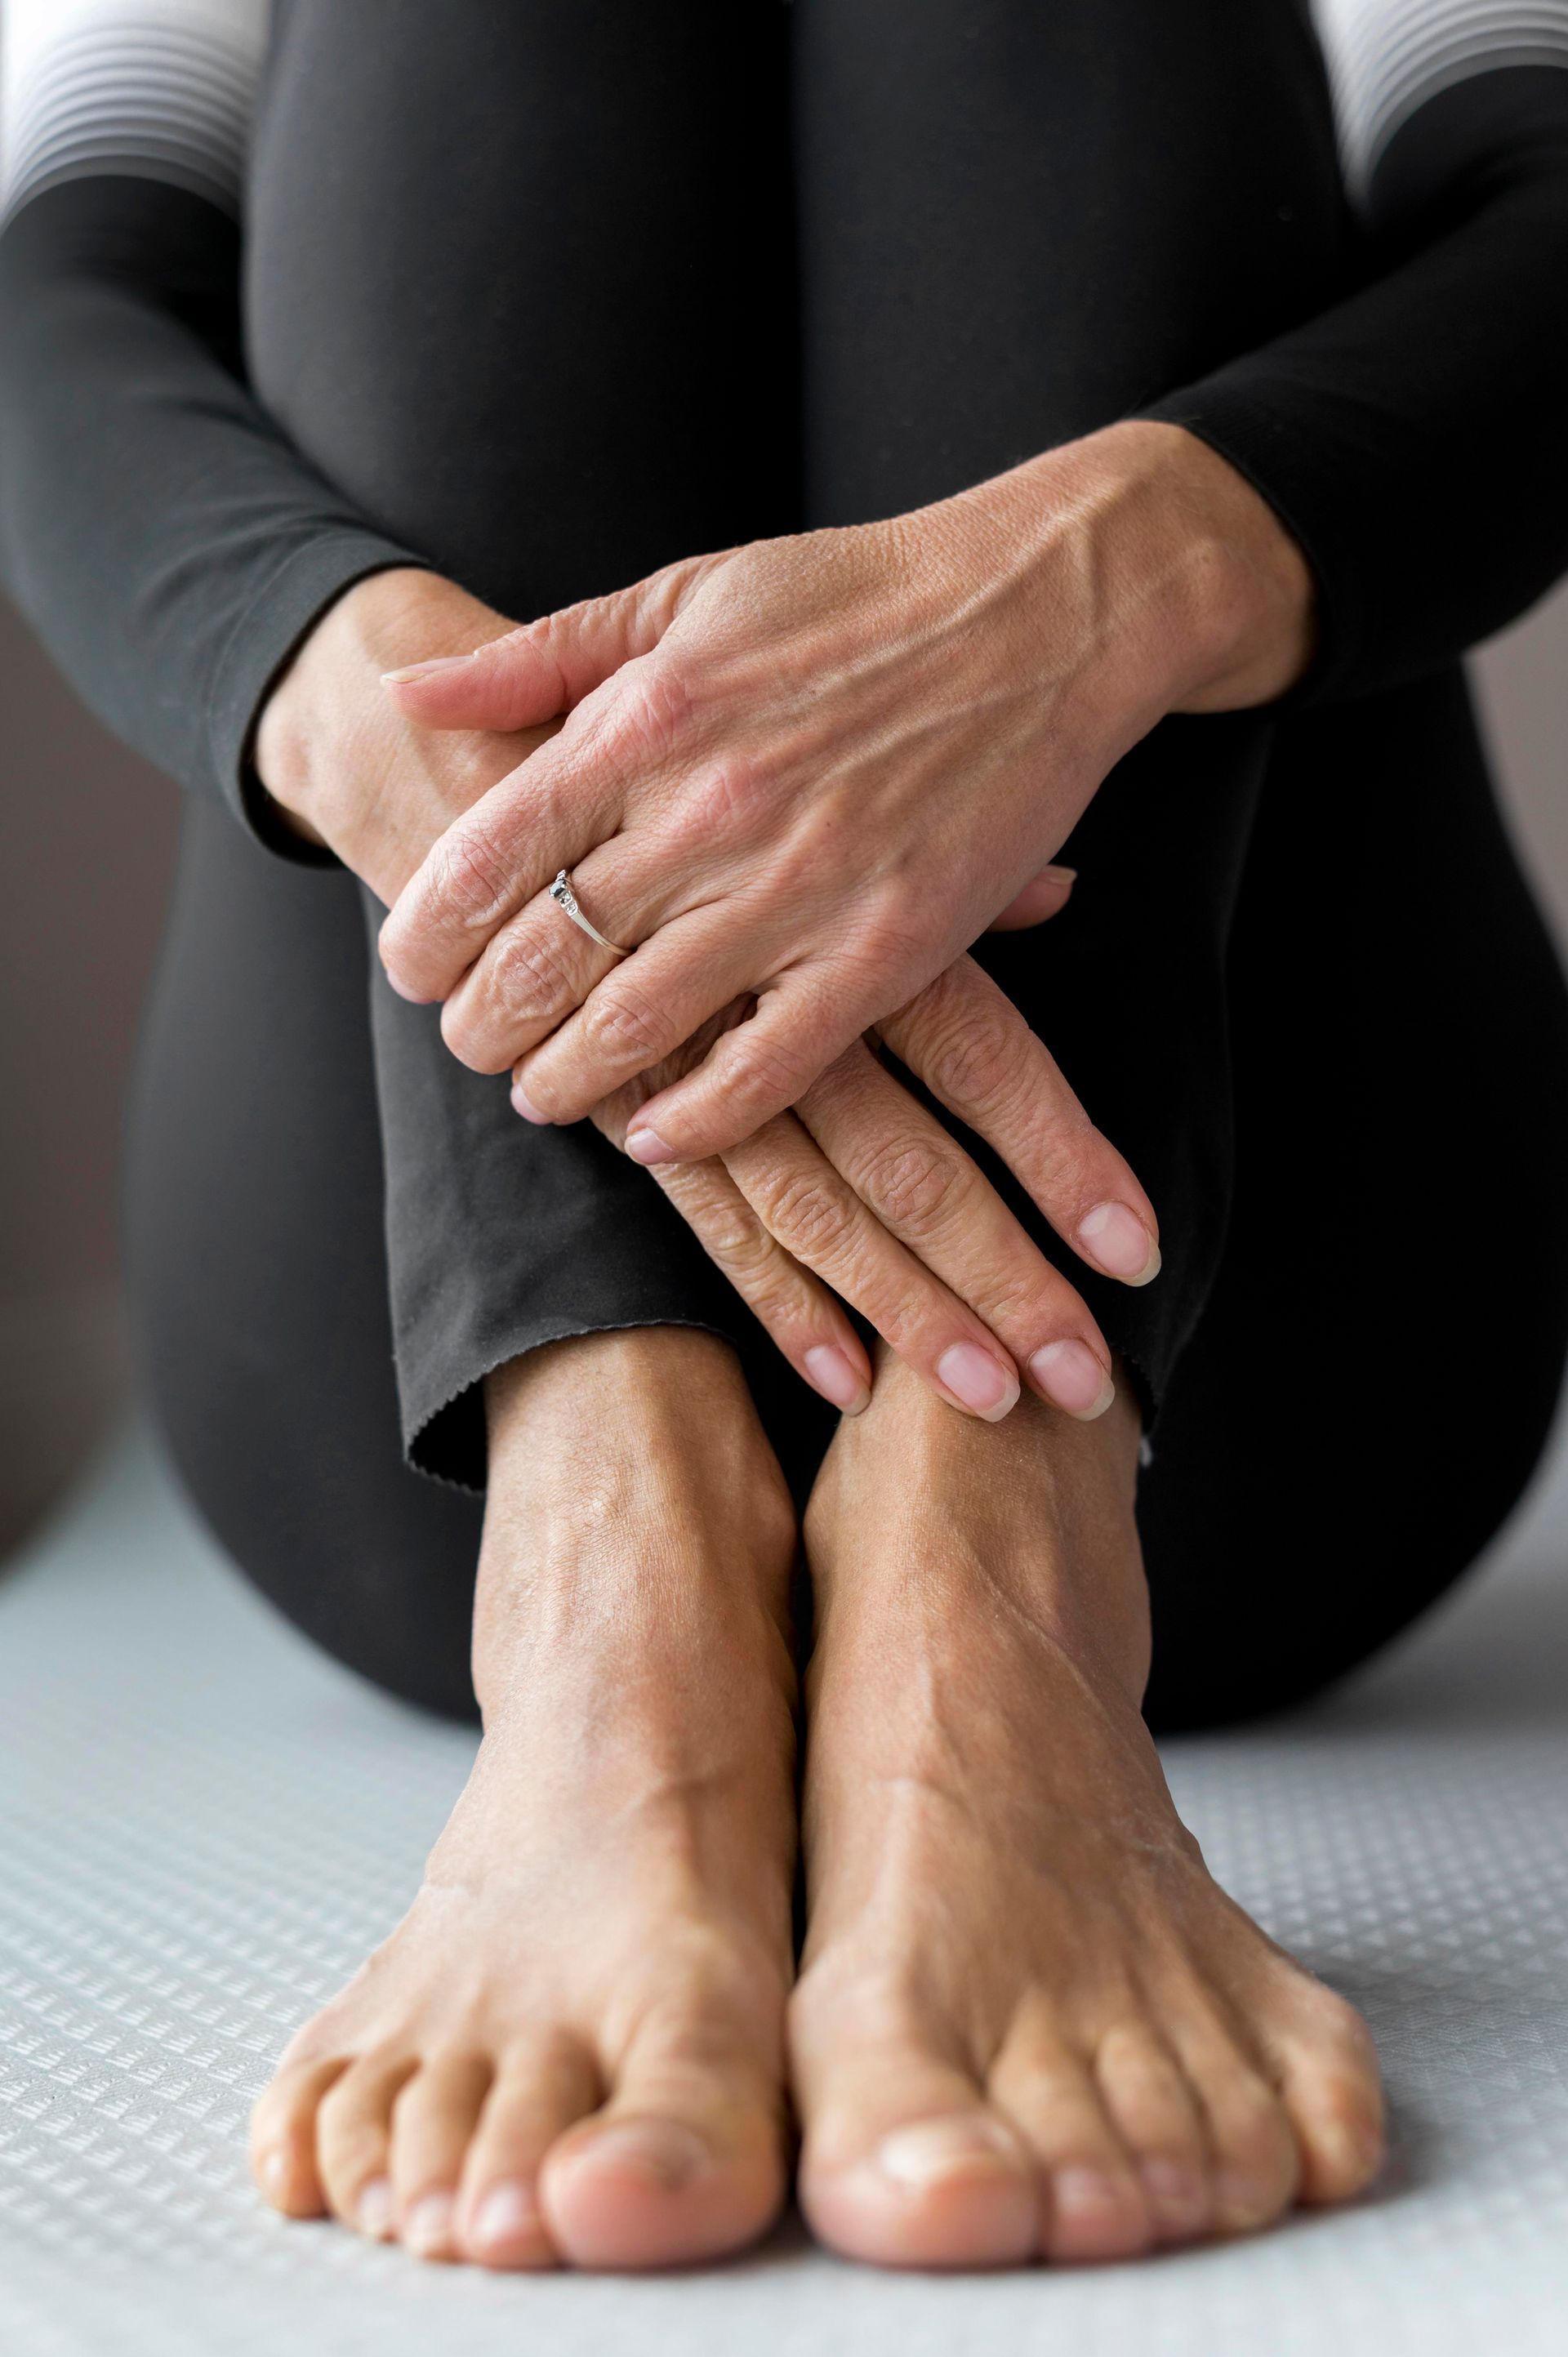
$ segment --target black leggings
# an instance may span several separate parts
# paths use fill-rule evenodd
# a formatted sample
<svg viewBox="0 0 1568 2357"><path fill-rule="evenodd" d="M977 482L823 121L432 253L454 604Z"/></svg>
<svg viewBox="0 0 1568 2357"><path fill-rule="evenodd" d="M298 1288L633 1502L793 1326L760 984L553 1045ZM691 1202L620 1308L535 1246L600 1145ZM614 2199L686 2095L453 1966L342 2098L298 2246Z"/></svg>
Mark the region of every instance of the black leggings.
<svg viewBox="0 0 1568 2357"><path fill-rule="evenodd" d="M1292 0L1138 14L1138 71L1109 76L1121 0L1107 0L1085 42L1015 0L902 6L891 44L885 0L714 11L702 39L674 39L640 0L441 11L387 0L376 45L333 48L347 11L301 8L286 18L251 188L250 320L254 375L286 430L370 514L503 610L532 614L707 544L911 507L1133 407L1326 299L1348 268L1346 228L1316 59ZM1345 707L1165 723L1110 779L1065 852L1081 880L1063 918L982 951L1149 1188L1161 1216L1166 1269L1144 1296L1077 1275L1155 1420L1139 1502L1156 1625L1150 1717L1165 1727L1236 1719L1309 1695L1395 1633L1471 1561L1518 1499L1547 1433L1568 1341L1568 1006L1556 964L1497 816L1462 681L1450 673ZM532 1131L380 981L354 881L275 859L216 809L193 807L138 1100L132 1154L132 1256L154 1398L189 1490L239 1563L302 1629L383 1686L435 1709L466 1714L485 1372L552 1337L636 1323L688 1321L734 1340L787 1470L804 1488L832 1420L776 1361L650 1183L588 1131ZM460 219L432 189L449 165L456 91L466 111Z"/></svg>

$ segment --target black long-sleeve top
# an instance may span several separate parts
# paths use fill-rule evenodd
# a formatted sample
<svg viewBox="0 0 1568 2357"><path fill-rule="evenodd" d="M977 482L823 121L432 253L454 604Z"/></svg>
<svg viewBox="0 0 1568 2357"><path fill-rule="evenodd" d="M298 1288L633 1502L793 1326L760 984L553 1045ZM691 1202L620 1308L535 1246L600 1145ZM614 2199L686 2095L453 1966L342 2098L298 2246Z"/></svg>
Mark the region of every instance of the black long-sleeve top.
<svg viewBox="0 0 1568 2357"><path fill-rule="evenodd" d="M331 283L332 228L297 218L301 202L374 206L377 177L355 153L324 156L312 129L311 93L333 70L357 79L348 141L386 104L381 61L412 12L395 0L163 0L156 9L6 0L6 221L0 237L0 573L79 689L122 737L190 787L223 796L290 856L308 856L270 822L246 770L247 740L268 684L318 613L352 580L390 563L449 564L440 483L442 420L427 420L400 463L432 477L430 527L412 533L384 470L400 453L362 465L351 436L306 457L286 421L311 409L312 339L296 335L288 364L255 373L256 333L289 306L359 302L364 290ZM1265 330L1248 350L1204 351L1201 365L1132 405L1191 427L1248 475L1299 538L1316 574L1324 627L1305 698L1348 700L1435 670L1530 605L1568 563L1568 0L1320 0L1314 36L1302 0L1244 0L1300 18L1302 76L1333 93L1345 166L1345 222L1305 316L1255 306ZM441 220L456 273L473 272L467 221L533 129L573 107L565 85L497 94L487 87L486 9L446 9L414 118L395 123L392 163ZM591 483L583 484L581 577L524 556L467 586L523 612L595 587ZM504 274L493 258L472 284L494 350L511 337L519 371L560 364L508 312ZM1126 81L1140 73L1136 7L1091 10ZM696 481L714 457L714 420L696 416L688 447L650 460ZM1245 107L1249 93L1216 52L1217 105ZM283 250L302 277L279 284L266 259ZM499 397L491 429L503 457L510 415ZM396 403L399 358L388 352L386 401ZM698 213L668 233L714 234ZM687 551L650 540L650 565Z"/></svg>

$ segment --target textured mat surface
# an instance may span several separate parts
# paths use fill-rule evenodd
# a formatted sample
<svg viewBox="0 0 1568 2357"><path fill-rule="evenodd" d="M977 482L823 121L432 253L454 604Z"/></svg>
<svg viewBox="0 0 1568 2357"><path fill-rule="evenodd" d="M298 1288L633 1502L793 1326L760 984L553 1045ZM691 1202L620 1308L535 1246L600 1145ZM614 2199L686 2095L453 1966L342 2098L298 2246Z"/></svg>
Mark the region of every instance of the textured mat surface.
<svg viewBox="0 0 1568 2357"><path fill-rule="evenodd" d="M1560 2357L1568 2325L1568 1521L1548 1502L1495 1566L1397 1655L1326 1708L1246 1737L1173 1744L1167 1755L1179 1798L1221 1878L1276 1935L1364 2006L1380 2038L1393 2095L1398 2148L1384 2186L1354 2213L1301 2220L1257 2243L1119 2269L952 2280L881 2278L825 2260L791 2227L744 2265L663 2281L520 2280L425 2268L325 2226L285 2227L252 2196L243 2169L242 2121L283 2040L396 1920L467 1764L469 1743L367 1693L279 1626L188 1525L142 1448L131 1445L0 1587L0 2347L7 2357L410 2357L428 2350L605 2357L744 2349L758 2357L969 2357L969 2352L1158 2357L1466 2357L1480 2351Z"/></svg>

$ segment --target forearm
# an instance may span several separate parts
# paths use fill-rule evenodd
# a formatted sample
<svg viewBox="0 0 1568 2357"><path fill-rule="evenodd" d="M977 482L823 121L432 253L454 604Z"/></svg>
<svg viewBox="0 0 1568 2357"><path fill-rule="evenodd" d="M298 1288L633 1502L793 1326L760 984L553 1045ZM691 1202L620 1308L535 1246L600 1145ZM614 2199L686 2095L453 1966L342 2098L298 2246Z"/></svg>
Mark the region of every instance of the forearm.
<svg viewBox="0 0 1568 2357"><path fill-rule="evenodd" d="M148 179L97 175L43 190L15 215L0 239L0 559L8 586L81 694L118 733L171 775L252 816L258 811L245 760L255 714L273 675L317 616L352 580L411 557L348 505L282 438L251 396L239 362L239 247L234 225L203 199Z"/></svg>
<svg viewBox="0 0 1568 2357"><path fill-rule="evenodd" d="M1429 99L1395 134L1377 162L1368 192L1371 234L1368 284L1326 313L1154 405L1153 416L1190 427L1257 486L1306 551L1321 589L1321 649L1308 686L1315 694L1358 695L1436 668L1516 617L1568 566L1568 345L1561 333L1562 288L1568 280L1568 71L1545 66L1489 70Z"/></svg>

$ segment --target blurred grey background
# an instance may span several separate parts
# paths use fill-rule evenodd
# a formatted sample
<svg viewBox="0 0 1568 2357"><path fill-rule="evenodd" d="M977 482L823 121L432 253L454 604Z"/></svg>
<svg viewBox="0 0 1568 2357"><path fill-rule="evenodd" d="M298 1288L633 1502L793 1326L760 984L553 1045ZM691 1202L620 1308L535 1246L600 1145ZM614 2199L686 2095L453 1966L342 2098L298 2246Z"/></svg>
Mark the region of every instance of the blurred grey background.
<svg viewBox="0 0 1568 2357"><path fill-rule="evenodd" d="M0 599L0 1552L18 1537L71 1477L124 1405L128 1378L117 1247L117 1149L139 1013L153 963L177 832L177 791L111 739L78 705L16 614ZM1508 808L1563 941L1568 942L1568 587L1479 654L1475 666Z"/></svg>

